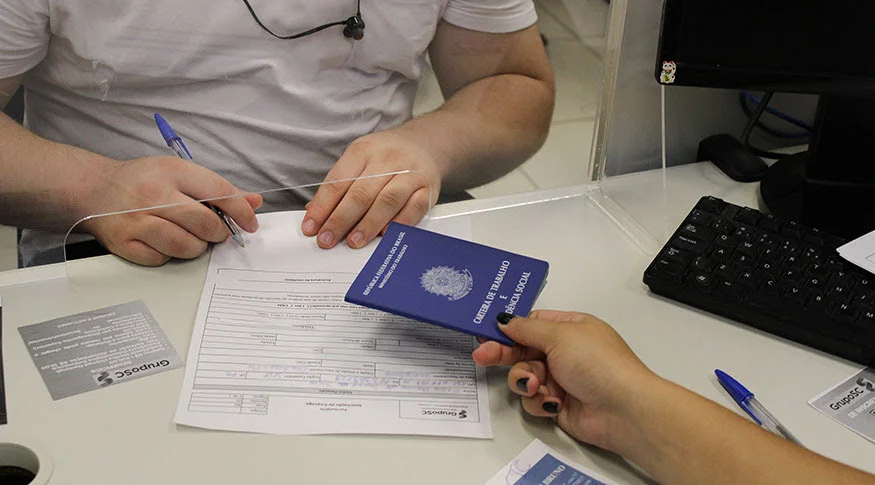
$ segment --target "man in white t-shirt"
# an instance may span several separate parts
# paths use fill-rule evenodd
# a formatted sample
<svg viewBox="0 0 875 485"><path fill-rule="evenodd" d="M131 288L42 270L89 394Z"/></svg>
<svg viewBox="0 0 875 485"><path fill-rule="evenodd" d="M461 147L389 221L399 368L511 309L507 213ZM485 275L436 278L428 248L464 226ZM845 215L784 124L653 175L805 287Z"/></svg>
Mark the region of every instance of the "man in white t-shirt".
<svg viewBox="0 0 875 485"><path fill-rule="evenodd" d="M553 102L553 77L539 35L532 0L390 0L256 1L228 0L76 1L0 0L0 108L21 83L25 87L26 115L24 128L0 114L0 223L32 228L24 233L20 247L26 264L53 258L65 231L81 218L94 214L406 170L418 173L321 186L317 191L279 191L224 200L214 203L248 232L258 229L254 212L263 202L267 210L308 206L301 231L327 249L344 240L354 248L365 246L392 220L413 224L422 218L441 192L456 192L491 181L512 170L539 148L548 132ZM224 240L229 234L217 216L199 203L172 210L90 219L79 226L112 252L139 264L158 265L172 257L191 258L203 253L208 242ZM412 119L412 104L428 53L447 102L434 112ZM184 140L197 163L175 159L162 141L152 118L159 111ZM326 28L291 41L274 38L304 32L323 24L356 16L358 11L365 26L361 40L343 34L344 25Z"/></svg>

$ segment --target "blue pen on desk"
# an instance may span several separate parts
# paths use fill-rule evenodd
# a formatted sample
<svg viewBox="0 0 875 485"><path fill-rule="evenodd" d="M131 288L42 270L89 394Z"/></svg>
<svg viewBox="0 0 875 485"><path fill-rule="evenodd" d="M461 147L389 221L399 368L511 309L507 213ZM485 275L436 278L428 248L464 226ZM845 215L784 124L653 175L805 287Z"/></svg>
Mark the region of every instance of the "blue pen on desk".
<svg viewBox="0 0 875 485"><path fill-rule="evenodd" d="M169 147L173 149L180 158L191 161L192 159L191 155L184 143L160 114L156 113L154 116L155 121L165 141ZM236 226L220 209L209 203L204 204L215 212L220 218L229 230L234 241L238 243L241 247L245 247L244 242L239 230Z"/></svg>
<svg viewBox="0 0 875 485"><path fill-rule="evenodd" d="M720 383L738 405L758 424L770 431L800 446L804 446L754 397L754 394L733 378L721 370L717 369L715 373Z"/></svg>

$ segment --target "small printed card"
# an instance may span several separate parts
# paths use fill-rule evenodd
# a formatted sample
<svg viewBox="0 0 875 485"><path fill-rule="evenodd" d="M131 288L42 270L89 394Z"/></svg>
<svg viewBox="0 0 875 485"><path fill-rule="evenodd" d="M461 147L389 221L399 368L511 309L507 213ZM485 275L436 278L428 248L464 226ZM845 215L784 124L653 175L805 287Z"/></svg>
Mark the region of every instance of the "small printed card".
<svg viewBox="0 0 875 485"><path fill-rule="evenodd" d="M136 301L78 314L18 328L23 340L53 399L56 400L176 368L182 365L181 359L143 301Z"/></svg>
<svg viewBox="0 0 875 485"><path fill-rule="evenodd" d="M547 262L464 240L393 222L372 255L347 292L345 301L499 342L510 346L514 343L499 330L496 318L499 311L527 317L545 283L549 267Z"/></svg>
<svg viewBox="0 0 875 485"><path fill-rule="evenodd" d="M812 407L856 433L875 443L875 368L864 368L843 382L813 398L808 402Z"/></svg>
<svg viewBox="0 0 875 485"><path fill-rule="evenodd" d="M536 439L486 483L486 485L541 485L545 484L556 485L614 485L614 482L584 467L569 460Z"/></svg>

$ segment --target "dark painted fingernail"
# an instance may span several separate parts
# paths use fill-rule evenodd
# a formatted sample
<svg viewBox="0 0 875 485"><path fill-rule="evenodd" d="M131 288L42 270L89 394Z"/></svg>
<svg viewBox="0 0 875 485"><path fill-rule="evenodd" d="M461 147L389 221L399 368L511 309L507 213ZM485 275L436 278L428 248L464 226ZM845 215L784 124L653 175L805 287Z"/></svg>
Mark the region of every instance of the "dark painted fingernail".
<svg viewBox="0 0 875 485"><path fill-rule="evenodd" d="M500 312L497 316L497 320L499 324L505 325L509 323L515 316L509 313L504 312Z"/></svg>
<svg viewBox="0 0 875 485"><path fill-rule="evenodd" d="M516 384L521 391L525 393L528 393L527 384L529 380L529 377L525 377L517 380Z"/></svg>
<svg viewBox="0 0 875 485"><path fill-rule="evenodd" d="M557 414L558 412L558 408L559 406L557 402L551 401L547 401L542 404L542 409L546 412L552 414Z"/></svg>

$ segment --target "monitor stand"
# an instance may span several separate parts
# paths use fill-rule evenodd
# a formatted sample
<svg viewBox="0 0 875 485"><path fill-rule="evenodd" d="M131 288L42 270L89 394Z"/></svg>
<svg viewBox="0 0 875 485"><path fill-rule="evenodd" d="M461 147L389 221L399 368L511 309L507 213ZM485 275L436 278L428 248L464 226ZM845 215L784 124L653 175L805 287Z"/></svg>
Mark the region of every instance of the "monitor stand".
<svg viewBox="0 0 875 485"><path fill-rule="evenodd" d="M821 96L815 122L815 129L808 152L793 155L778 161L769 168L761 181L760 190L760 209L846 238L855 238L875 229L875 98L860 98L829 96Z"/></svg>

